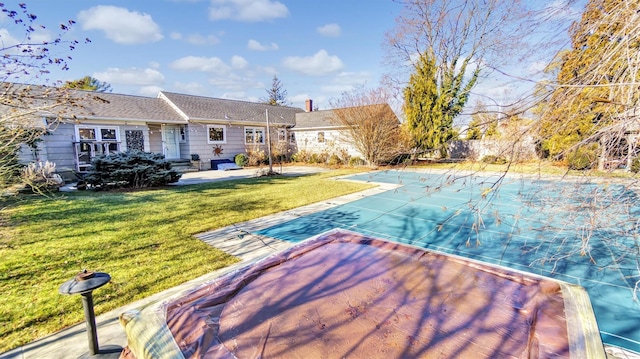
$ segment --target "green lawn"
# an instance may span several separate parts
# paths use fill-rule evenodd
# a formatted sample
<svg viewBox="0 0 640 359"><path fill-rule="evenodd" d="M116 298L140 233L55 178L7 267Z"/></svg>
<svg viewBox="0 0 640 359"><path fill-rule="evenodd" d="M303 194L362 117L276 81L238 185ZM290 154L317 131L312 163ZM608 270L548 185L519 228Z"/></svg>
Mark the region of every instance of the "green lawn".
<svg viewBox="0 0 640 359"><path fill-rule="evenodd" d="M234 263L238 260L195 239L193 235L202 232L365 189L369 185L332 180L328 177L356 172L347 170L320 174L298 177L257 178L144 191L111 193L77 192L49 198L35 196L23 197L12 203L0 202L0 302L0 353L9 350L84 320L80 296L58 295L58 287L83 269L108 272L113 281L96 292L94 297L96 314L100 314Z"/></svg>

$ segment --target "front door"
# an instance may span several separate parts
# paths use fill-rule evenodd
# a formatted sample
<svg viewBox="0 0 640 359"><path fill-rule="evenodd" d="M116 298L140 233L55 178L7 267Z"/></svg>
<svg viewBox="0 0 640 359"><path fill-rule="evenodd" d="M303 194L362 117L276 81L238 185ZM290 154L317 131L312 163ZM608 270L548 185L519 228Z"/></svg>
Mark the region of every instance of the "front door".
<svg viewBox="0 0 640 359"><path fill-rule="evenodd" d="M163 125L162 128L163 153L166 159L175 159L180 158L179 137L179 127L175 126Z"/></svg>

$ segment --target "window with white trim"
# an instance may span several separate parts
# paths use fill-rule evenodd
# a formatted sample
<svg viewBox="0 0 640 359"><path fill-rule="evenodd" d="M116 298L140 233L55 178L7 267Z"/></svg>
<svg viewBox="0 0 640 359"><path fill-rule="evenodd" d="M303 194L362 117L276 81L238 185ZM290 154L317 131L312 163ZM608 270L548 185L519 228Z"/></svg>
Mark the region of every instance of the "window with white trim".
<svg viewBox="0 0 640 359"><path fill-rule="evenodd" d="M287 137L287 133L285 129L279 129L278 132L278 142L285 142Z"/></svg>
<svg viewBox="0 0 640 359"><path fill-rule="evenodd" d="M77 141L74 144L76 156L76 167L78 171L85 172L90 166L91 160L96 156L120 152L120 145L119 128L110 126L91 126L81 125L75 127L76 137Z"/></svg>
<svg viewBox="0 0 640 359"><path fill-rule="evenodd" d="M245 144L263 144L265 143L264 136L264 128L262 127L245 127Z"/></svg>
<svg viewBox="0 0 640 359"><path fill-rule="evenodd" d="M317 142L320 143L324 143L325 141L325 133L322 131L321 131L317 133Z"/></svg>
<svg viewBox="0 0 640 359"><path fill-rule="evenodd" d="M207 125L207 132L208 136L207 140L209 144L225 144L227 136L226 133L226 125Z"/></svg>
<svg viewBox="0 0 640 359"><path fill-rule="evenodd" d="M290 132L289 137L290 135L289 139L291 144L296 144L296 139L295 134L294 132Z"/></svg>
<svg viewBox="0 0 640 359"><path fill-rule="evenodd" d="M94 141L99 142L119 142L119 134L118 127L98 126L76 126L76 137L78 140L78 142Z"/></svg>

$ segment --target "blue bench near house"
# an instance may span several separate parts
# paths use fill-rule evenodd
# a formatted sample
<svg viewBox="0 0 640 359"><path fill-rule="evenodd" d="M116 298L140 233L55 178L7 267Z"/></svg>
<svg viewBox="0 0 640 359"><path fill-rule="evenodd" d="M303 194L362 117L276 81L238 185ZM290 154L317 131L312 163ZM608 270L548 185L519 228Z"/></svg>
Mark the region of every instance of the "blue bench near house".
<svg viewBox="0 0 640 359"><path fill-rule="evenodd" d="M221 170L225 171L227 170L242 169L242 167L238 166L235 162L229 159L212 159L211 162L211 169L214 170Z"/></svg>

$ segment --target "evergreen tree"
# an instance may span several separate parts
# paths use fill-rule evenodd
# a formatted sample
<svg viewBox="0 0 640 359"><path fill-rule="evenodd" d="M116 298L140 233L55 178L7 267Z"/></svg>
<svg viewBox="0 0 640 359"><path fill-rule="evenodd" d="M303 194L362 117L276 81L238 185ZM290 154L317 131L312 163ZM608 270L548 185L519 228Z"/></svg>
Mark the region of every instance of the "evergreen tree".
<svg viewBox="0 0 640 359"><path fill-rule="evenodd" d="M548 101L544 103L540 133L544 150L552 157L561 157L581 144L602 139L604 134L612 130L615 123L620 121L622 113L636 106L638 99L638 93L635 85L640 79L639 65L636 59L640 46L635 33L640 19L637 14L637 6L630 6L621 0L590 0L580 21L574 24L570 31L572 46L570 50L562 52L559 56L559 68L557 72L557 83ZM614 143L607 143L604 147L615 147Z"/></svg>
<svg viewBox="0 0 640 359"><path fill-rule="evenodd" d="M482 139L481 119L477 116L472 116L472 118L470 122L469 122L466 139L469 140L478 140Z"/></svg>
<svg viewBox="0 0 640 359"><path fill-rule="evenodd" d="M66 88L82 90L88 91L103 92L111 92L111 85L105 82L102 82L90 76L86 76L80 79L72 81L67 81L64 86Z"/></svg>
<svg viewBox="0 0 640 359"><path fill-rule="evenodd" d="M283 88L283 86L281 82L276 75L274 75L271 88L266 90L267 94L268 94L268 98L262 100L264 103L276 106L291 106L287 99L287 90Z"/></svg>
<svg viewBox="0 0 640 359"><path fill-rule="evenodd" d="M458 68L456 59L448 64L436 64L436 58L429 50L421 55L415 67L415 72L411 75L408 86L404 89L404 109L408 130L412 135L418 149L422 151L439 150L441 156L446 157L447 143L457 137L457 132L453 128L453 120L463 109L468 99L469 92L476 82L479 72L478 67L473 71L471 76L465 85L464 78L470 58L465 58Z"/></svg>
<svg viewBox="0 0 640 359"><path fill-rule="evenodd" d="M496 113L490 113L484 103L478 101L476 104L468 126L467 135L466 140L480 140L487 137L493 137L498 135L498 118Z"/></svg>

